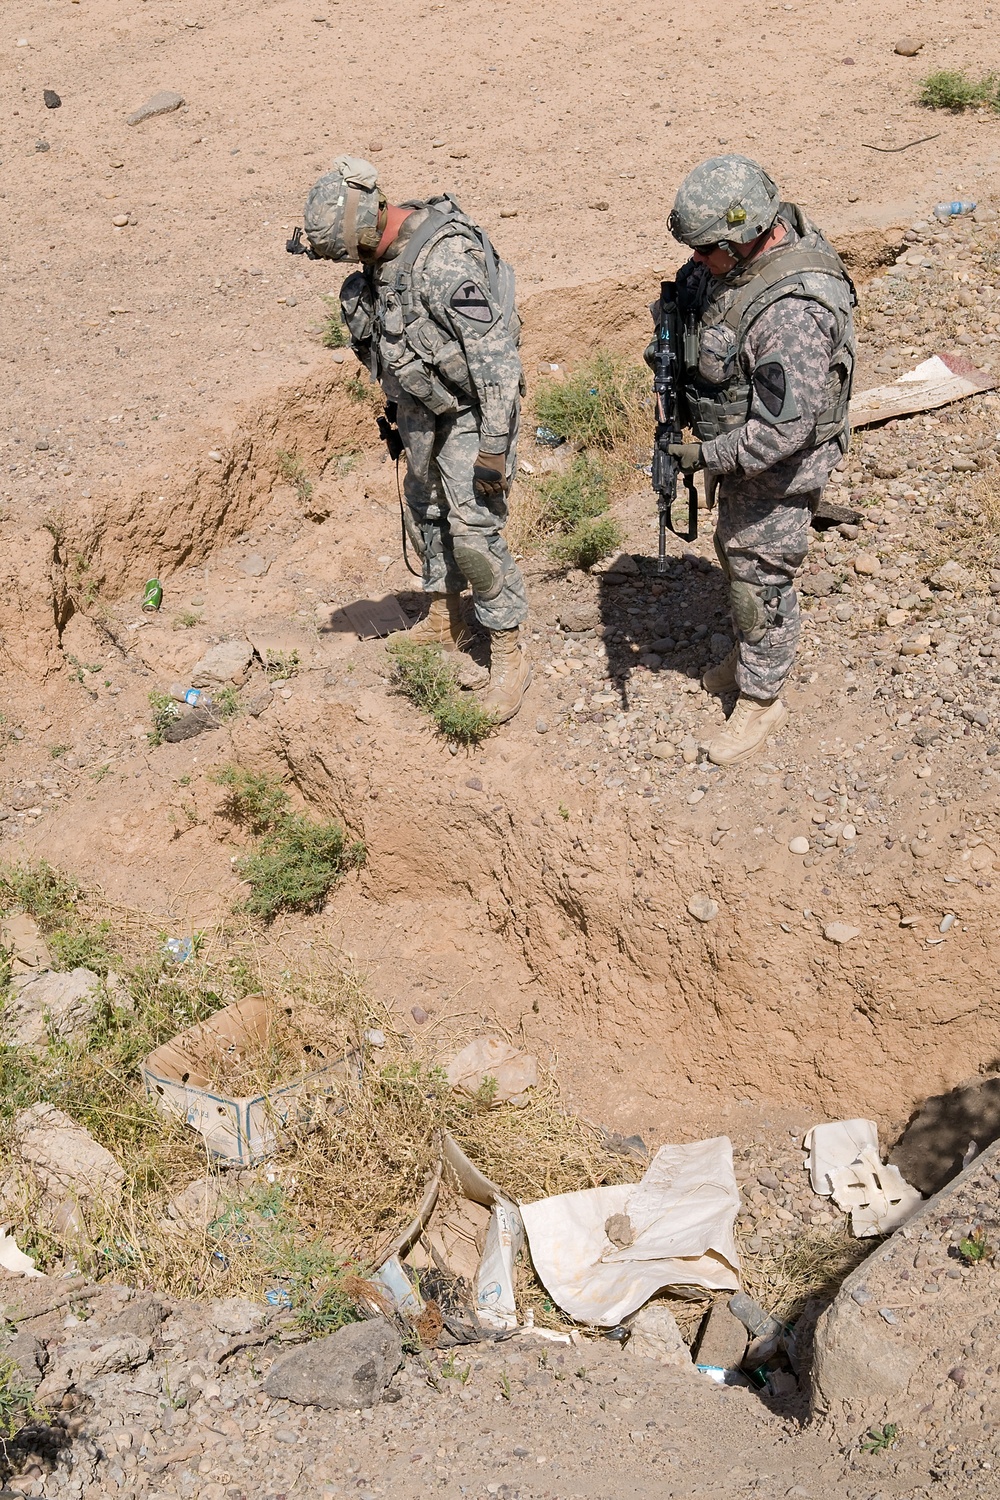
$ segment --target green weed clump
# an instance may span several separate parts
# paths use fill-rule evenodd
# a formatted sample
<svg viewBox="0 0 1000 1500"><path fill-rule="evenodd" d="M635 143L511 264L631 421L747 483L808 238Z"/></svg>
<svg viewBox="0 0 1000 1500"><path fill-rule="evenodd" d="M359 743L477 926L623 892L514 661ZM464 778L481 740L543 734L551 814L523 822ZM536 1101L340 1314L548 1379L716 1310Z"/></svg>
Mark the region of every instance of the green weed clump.
<svg viewBox="0 0 1000 1500"><path fill-rule="evenodd" d="M548 538L548 551L555 560L572 567L587 569L622 545L624 534L618 522L606 514L610 501L609 483L606 467L581 454L574 460L569 472L542 480L537 486L533 526L536 536Z"/></svg>
<svg viewBox="0 0 1000 1500"><path fill-rule="evenodd" d="M306 473L305 468L301 460L297 455L284 451L279 451L278 456L279 471L282 477L294 487L300 503L304 504L310 500L313 492L313 486Z"/></svg>
<svg viewBox="0 0 1000 1500"><path fill-rule="evenodd" d="M166 694L158 690L152 690L147 697L152 711L153 729L146 735L150 746L155 748L163 743L165 731L179 716L180 712L178 704Z"/></svg>
<svg viewBox="0 0 1000 1500"><path fill-rule="evenodd" d="M648 373L643 366L600 351L563 382L545 381L536 392L535 409L538 420L561 437L577 442L582 446L610 449L626 444L645 444L651 420Z"/></svg>
<svg viewBox="0 0 1000 1500"><path fill-rule="evenodd" d="M276 778L254 773L229 765L216 773L215 781L228 789L222 813L257 837L256 848L237 862L236 871L252 888L241 909L268 922L283 912L314 912L321 909L331 889L348 870L363 865L366 850L361 842L349 843L341 826L332 822L314 822L291 810L288 792Z"/></svg>
<svg viewBox="0 0 1000 1500"><path fill-rule="evenodd" d="M0 1363L0 1442L6 1442L13 1439L21 1429L31 1423L45 1420L45 1414L36 1406L34 1388L26 1379L18 1365L10 1358L1 1358Z"/></svg>
<svg viewBox="0 0 1000 1500"><path fill-rule="evenodd" d="M43 861L33 864L0 869L0 912L23 910L36 921L46 941L56 968L63 970L84 966L103 976L115 965L115 957L111 950L111 931L109 922L84 915L80 910L78 888Z"/></svg>
<svg viewBox="0 0 1000 1500"><path fill-rule="evenodd" d="M977 81L971 78L962 70L937 70L922 80L918 102L926 107L934 109L949 109L956 112L987 105L1000 112L1000 76L993 73L987 74Z"/></svg>
<svg viewBox="0 0 1000 1500"><path fill-rule="evenodd" d="M321 334L321 342L323 346L331 350L344 347L349 341L350 335L342 319L339 298L330 297L324 299L328 306L328 311L324 319Z"/></svg>
<svg viewBox="0 0 1000 1500"><path fill-rule="evenodd" d="M438 648L403 640L386 647L392 662L395 682L399 691L430 715L439 730L446 738L466 746L480 743L496 728L496 720L476 699L459 688L452 668Z"/></svg>
<svg viewBox="0 0 1000 1500"><path fill-rule="evenodd" d="M604 558L619 550L623 543L625 534L619 523L612 516L581 522L569 533L553 543L550 550L553 557L571 567L587 570Z"/></svg>

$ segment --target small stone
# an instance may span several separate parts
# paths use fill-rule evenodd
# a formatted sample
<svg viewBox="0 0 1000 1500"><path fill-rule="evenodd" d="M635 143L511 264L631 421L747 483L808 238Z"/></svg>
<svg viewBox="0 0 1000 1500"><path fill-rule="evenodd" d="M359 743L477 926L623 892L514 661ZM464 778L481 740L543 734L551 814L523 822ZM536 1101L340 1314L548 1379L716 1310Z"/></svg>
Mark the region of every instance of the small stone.
<svg viewBox="0 0 1000 1500"><path fill-rule="evenodd" d="M799 855L804 855L808 853L810 848L809 840L801 835L793 837L789 842L787 848L792 854Z"/></svg>
<svg viewBox="0 0 1000 1500"><path fill-rule="evenodd" d="M601 212L608 211L610 205L609 205L608 201L602 199L600 200L595 200L588 204L588 208Z"/></svg>
<svg viewBox="0 0 1000 1500"><path fill-rule="evenodd" d="M928 582L931 588L940 591L948 591L963 592L971 586L971 576L963 567L953 560L949 560L928 577Z"/></svg>
<svg viewBox="0 0 1000 1500"><path fill-rule="evenodd" d="M756 1174L756 1179L759 1185L769 1190L777 1190L780 1185L780 1180L772 1170L765 1168L761 1168Z"/></svg>
<svg viewBox="0 0 1000 1500"><path fill-rule="evenodd" d="M224 456L220 450L217 449L213 449L208 452L207 456L210 461L217 463L223 462Z"/></svg>
<svg viewBox="0 0 1000 1500"><path fill-rule="evenodd" d="M917 838L910 840L909 851L912 857L920 859L929 856L932 851L931 845L927 842Z"/></svg>
<svg viewBox="0 0 1000 1500"><path fill-rule="evenodd" d="M412 1018L416 1024L421 1025L425 1024L429 1018L428 1012L421 1005L415 1005L411 1007L411 1014Z"/></svg>
<svg viewBox="0 0 1000 1500"><path fill-rule="evenodd" d="M112 222L113 226L119 228L128 226L128 215L122 214L118 214L113 217Z"/></svg>
<svg viewBox="0 0 1000 1500"><path fill-rule="evenodd" d="M463 148L456 148L449 152L449 156L451 159L460 160L465 158L469 155L468 151Z"/></svg>
<svg viewBox="0 0 1000 1500"><path fill-rule="evenodd" d="M184 96L170 91L159 91L152 96L126 119L126 125L135 126L149 119L176 111L185 103Z"/></svg>
<svg viewBox="0 0 1000 1500"><path fill-rule="evenodd" d="M220 642L210 648L194 667L191 674L191 682L193 687L210 687L233 682L239 685L244 681L253 655L252 647L244 638Z"/></svg>
<svg viewBox="0 0 1000 1500"><path fill-rule="evenodd" d="M841 623L845 623L851 619L855 612L854 605L849 602L844 602L836 605L834 611L835 618Z"/></svg>
<svg viewBox="0 0 1000 1500"><path fill-rule="evenodd" d="M871 553L859 553L853 561L853 566L856 573L860 575L874 577L881 573L881 563L877 556Z"/></svg>
<svg viewBox="0 0 1000 1500"><path fill-rule="evenodd" d="M860 929L841 922L831 922L824 927L823 935L826 940L838 945L843 945L851 941L860 934Z"/></svg>
<svg viewBox="0 0 1000 1500"><path fill-rule="evenodd" d="M891 1309L887 1307L883 1307L879 1309L879 1314L887 1324L893 1325L898 1322L895 1312Z"/></svg>
<svg viewBox="0 0 1000 1500"><path fill-rule="evenodd" d="M234 1296L213 1304L211 1322L218 1331L231 1336L245 1334L261 1327L264 1321L266 1309L246 1299Z"/></svg>
<svg viewBox="0 0 1000 1500"><path fill-rule="evenodd" d="M649 748L650 752L655 758L663 760L672 760L677 752L675 746L671 741L654 741L650 743Z"/></svg>
<svg viewBox="0 0 1000 1500"><path fill-rule="evenodd" d="M905 57L915 57L922 49L925 42L909 37L903 37L896 41L894 52L898 55Z"/></svg>
<svg viewBox="0 0 1000 1500"><path fill-rule="evenodd" d="M956 1366L949 1371L948 1378L961 1388L966 1383L967 1373L964 1367L960 1366Z"/></svg>
<svg viewBox="0 0 1000 1500"><path fill-rule="evenodd" d="M812 575L807 574L800 580L799 587L801 592L809 596L818 597L828 597L834 590L837 582L836 577L832 572L824 570Z"/></svg>
<svg viewBox="0 0 1000 1500"><path fill-rule="evenodd" d="M952 929L956 919L954 913L946 913L943 917L939 925L939 932L946 933Z"/></svg>
<svg viewBox="0 0 1000 1500"><path fill-rule="evenodd" d="M687 796L686 801L689 806L693 806L700 802L705 796L705 791L699 788L694 790ZM687 758L685 754L685 759Z"/></svg>
<svg viewBox="0 0 1000 1500"><path fill-rule="evenodd" d="M46 108L52 110L60 108L62 103L61 98L57 92L51 89L47 88L43 90L43 103Z"/></svg>
<svg viewBox="0 0 1000 1500"><path fill-rule="evenodd" d="M718 914L719 910L717 902L705 895L697 895L690 900L687 905L687 910L693 918L702 923L712 922Z"/></svg>
<svg viewBox="0 0 1000 1500"><path fill-rule="evenodd" d="M538 718L536 721L535 728L536 733L541 734L545 734L549 732L549 726L546 720L542 718Z"/></svg>
<svg viewBox="0 0 1000 1500"><path fill-rule="evenodd" d="M840 837L846 842L853 842L857 837L857 831L856 826L850 823L846 823L841 831Z"/></svg>
<svg viewBox="0 0 1000 1500"><path fill-rule="evenodd" d="M871 1301L871 1293L866 1286L860 1285L852 1289L851 1294L852 1299L861 1307Z"/></svg>
<svg viewBox="0 0 1000 1500"><path fill-rule="evenodd" d="M252 553L238 564L242 571L249 577L261 577L266 575L270 567L270 561L255 553Z"/></svg>

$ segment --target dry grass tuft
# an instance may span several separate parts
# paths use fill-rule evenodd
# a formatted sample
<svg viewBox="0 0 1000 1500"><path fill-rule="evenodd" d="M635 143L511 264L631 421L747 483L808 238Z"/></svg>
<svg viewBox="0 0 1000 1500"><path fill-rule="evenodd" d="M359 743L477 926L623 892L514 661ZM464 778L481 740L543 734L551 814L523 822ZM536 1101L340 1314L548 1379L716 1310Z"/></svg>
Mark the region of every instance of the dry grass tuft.
<svg viewBox="0 0 1000 1500"><path fill-rule="evenodd" d="M807 1301L812 1297L831 1298L845 1277L872 1252L878 1241L854 1239L845 1222L826 1231L804 1229L786 1241L770 1240L768 1250L755 1254L746 1251L745 1236L737 1225L743 1288L770 1314L787 1323L792 1323L799 1317Z"/></svg>

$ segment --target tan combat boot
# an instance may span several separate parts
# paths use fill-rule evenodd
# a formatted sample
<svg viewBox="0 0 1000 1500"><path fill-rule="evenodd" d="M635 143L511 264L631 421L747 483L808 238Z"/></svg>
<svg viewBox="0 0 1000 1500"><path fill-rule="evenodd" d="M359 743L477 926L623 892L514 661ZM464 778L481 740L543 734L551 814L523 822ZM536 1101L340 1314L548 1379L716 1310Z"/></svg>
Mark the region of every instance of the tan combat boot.
<svg viewBox="0 0 1000 1500"><path fill-rule="evenodd" d="M394 642L406 640L418 645L438 646L447 651L461 651L470 639L470 633L461 616L461 593L431 593L429 613L405 631L395 632L389 639Z"/></svg>
<svg viewBox="0 0 1000 1500"><path fill-rule="evenodd" d="M490 632L491 659L489 687L482 700L483 707L495 717L497 723L504 723L517 714L533 673L517 628L505 630L494 630Z"/></svg>
<svg viewBox="0 0 1000 1500"><path fill-rule="evenodd" d="M709 742L707 748L708 759L716 765L728 765L740 762L754 754L781 725L787 717L787 711L780 698L764 702L741 696L723 731Z"/></svg>
<svg viewBox="0 0 1000 1500"><path fill-rule="evenodd" d="M737 683L735 671L739 658L739 648L736 644L726 657L714 667L707 669L702 678L702 686L708 692L720 695L736 691Z"/></svg>

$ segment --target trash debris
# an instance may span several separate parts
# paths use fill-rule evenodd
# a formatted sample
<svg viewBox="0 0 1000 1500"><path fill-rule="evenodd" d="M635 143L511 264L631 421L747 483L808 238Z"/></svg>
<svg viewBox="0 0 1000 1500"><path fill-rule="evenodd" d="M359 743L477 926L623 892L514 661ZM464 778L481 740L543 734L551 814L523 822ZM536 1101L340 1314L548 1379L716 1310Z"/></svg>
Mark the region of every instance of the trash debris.
<svg viewBox="0 0 1000 1500"><path fill-rule="evenodd" d="M939 202L933 209L934 217L949 222L951 218L970 214L975 212L977 205L976 201L966 200L956 200L949 202Z"/></svg>
<svg viewBox="0 0 1000 1500"><path fill-rule="evenodd" d="M0 1225L0 1267L11 1274L29 1277L41 1277L45 1274L36 1269L34 1260L19 1249L13 1234L10 1233L11 1225Z"/></svg>
<svg viewBox="0 0 1000 1500"><path fill-rule="evenodd" d="M292 1299L290 1293L283 1288L272 1288L265 1291L264 1296L265 1300L270 1306L286 1308L291 1307L292 1303Z"/></svg>
<svg viewBox="0 0 1000 1500"><path fill-rule="evenodd" d="M536 1058L496 1036L478 1037L460 1051L449 1064L447 1070L448 1083L452 1088L477 1096L490 1079L495 1086L490 1101L493 1107L506 1102L516 1104L526 1102L526 1091L538 1084L538 1067Z"/></svg>
<svg viewBox="0 0 1000 1500"><path fill-rule="evenodd" d="M661 1289L694 1288L734 1291L739 1288L738 1257L733 1231L740 1200L733 1170L731 1142L725 1136L686 1145L666 1145L656 1153L642 1181L558 1195L520 1206L535 1269L553 1300L577 1321L614 1327ZM610 1242L605 1226L614 1215L627 1215L636 1234L632 1245L620 1249Z"/></svg>
<svg viewBox="0 0 1000 1500"><path fill-rule="evenodd" d="M842 1209L851 1211L852 1232L859 1238L887 1234L906 1221L922 1202L922 1195L907 1183L896 1167L882 1164L877 1148L865 1145L854 1163L831 1173L834 1200Z"/></svg>
<svg viewBox="0 0 1000 1500"><path fill-rule="evenodd" d="M204 688L186 687L181 683L176 682L170 685L169 694L174 701L185 703L191 706L200 706L204 708L211 708L212 700Z"/></svg>
<svg viewBox="0 0 1000 1500"><path fill-rule="evenodd" d="M855 1162L865 1146L879 1147L876 1122L864 1119L850 1119L820 1124L809 1130L803 1139L803 1149L809 1154L805 1164L810 1172L810 1181L813 1192L821 1196L830 1196L832 1192L832 1173Z"/></svg>
<svg viewBox="0 0 1000 1500"><path fill-rule="evenodd" d="M322 1045L312 1044L308 1057L303 1053L301 1071L290 1070L293 1075L268 1085L262 1076L261 1086L244 1093L231 1093L223 1086L229 1065L240 1081L255 1069L245 1062L267 1046L274 1012L261 996L252 996L221 1009L208 1019L185 1030L150 1053L141 1067L145 1090L164 1112L178 1113L204 1137L209 1154L247 1166L264 1159L276 1149L282 1131L293 1123L308 1123L317 1099L340 1091L355 1074L353 1058L325 1056ZM223 1083L213 1083L213 1076L222 1078Z"/></svg>
<svg viewBox="0 0 1000 1500"><path fill-rule="evenodd" d="M549 426L540 425L535 428L535 440L538 445L555 448L561 446L566 440L553 431Z"/></svg>
<svg viewBox="0 0 1000 1500"><path fill-rule="evenodd" d="M414 1286L397 1255L388 1258L373 1276L372 1281L378 1286L384 1289L393 1306L399 1311L410 1318L420 1317L425 1312L425 1304L418 1287Z"/></svg>
<svg viewBox="0 0 1000 1500"><path fill-rule="evenodd" d="M497 1330L513 1330L518 1324L515 1290L514 1263L524 1245L525 1233L521 1214L515 1204L499 1197L492 1210L484 1251L477 1278L477 1311L481 1322Z"/></svg>
<svg viewBox="0 0 1000 1500"><path fill-rule="evenodd" d="M856 429L912 413L928 411L975 394L994 389L998 383L995 377L979 370L958 354L934 354L889 385L859 392L852 398L850 410L851 427Z"/></svg>
<svg viewBox="0 0 1000 1500"><path fill-rule="evenodd" d="M181 964L189 961L195 952L195 943L193 937L187 937L181 938L173 937L165 940L163 946L166 956L176 963Z"/></svg>
<svg viewBox="0 0 1000 1500"><path fill-rule="evenodd" d="M140 607L145 611L157 611L161 608L163 594L162 585L158 579L154 578L146 582Z"/></svg>

